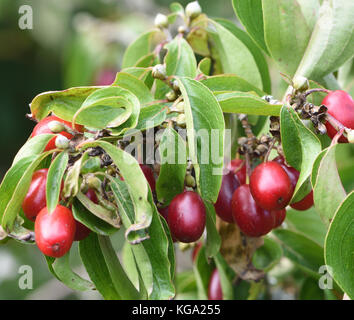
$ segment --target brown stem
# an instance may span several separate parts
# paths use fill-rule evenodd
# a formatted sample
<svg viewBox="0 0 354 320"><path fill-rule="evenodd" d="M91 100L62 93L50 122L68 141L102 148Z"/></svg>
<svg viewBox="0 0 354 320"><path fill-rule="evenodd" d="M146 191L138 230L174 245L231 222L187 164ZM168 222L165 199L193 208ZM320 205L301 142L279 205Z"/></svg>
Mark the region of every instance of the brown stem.
<svg viewBox="0 0 354 320"><path fill-rule="evenodd" d="M246 184L249 184L250 175L251 173L250 156L248 152L246 152L245 157L246 173Z"/></svg>
<svg viewBox="0 0 354 320"><path fill-rule="evenodd" d="M319 92L330 93L330 90L319 88L313 88L315 89L311 89L305 92L304 96L305 98L309 95L313 93Z"/></svg>
<svg viewBox="0 0 354 320"><path fill-rule="evenodd" d="M268 159L271 152L276 142L276 139L272 139L272 140L269 145L268 148L268 149L266 153L264 158L264 162L268 162Z"/></svg>

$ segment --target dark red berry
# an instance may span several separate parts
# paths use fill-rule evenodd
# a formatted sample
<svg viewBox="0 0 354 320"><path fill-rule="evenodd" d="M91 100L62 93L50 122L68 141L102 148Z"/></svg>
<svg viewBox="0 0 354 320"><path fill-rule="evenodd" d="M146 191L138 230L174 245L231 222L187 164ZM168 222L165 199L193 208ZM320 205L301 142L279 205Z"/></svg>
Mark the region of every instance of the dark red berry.
<svg viewBox="0 0 354 320"><path fill-rule="evenodd" d="M234 219L242 232L248 236L253 237L259 237L266 234L271 231L275 224L275 215L270 211L266 210L262 208L257 204L253 198L248 184L244 184L237 188L232 198L232 208Z"/></svg>
<svg viewBox="0 0 354 320"><path fill-rule="evenodd" d="M156 185L155 177L154 176L154 172L152 168L146 165L142 164L140 164L141 169L143 172L145 177L149 184L152 191L155 191Z"/></svg>
<svg viewBox="0 0 354 320"><path fill-rule="evenodd" d="M250 179L250 188L252 195L260 207L269 210L279 210L284 208L288 205L293 193L293 188L290 179L288 175L279 163L272 161L264 163L257 166L252 173Z"/></svg>
<svg viewBox="0 0 354 320"><path fill-rule="evenodd" d="M208 300L223 300L223 296L220 278L219 273L217 269L214 269L214 270L211 275L209 282L208 289Z"/></svg>
<svg viewBox="0 0 354 320"><path fill-rule="evenodd" d="M272 213L275 217L275 224L273 228L277 228L277 227L281 226L281 225L284 221L286 217L286 210L284 209L280 209L282 210L273 211Z"/></svg>
<svg viewBox="0 0 354 320"><path fill-rule="evenodd" d="M35 224L35 237L37 246L45 255L57 258L66 254L70 249L73 242L76 228L76 225L71 210L59 204L50 215L46 207L41 210L36 219Z"/></svg>
<svg viewBox="0 0 354 320"><path fill-rule="evenodd" d="M168 206L163 208L158 208L159 213L163 216L166 221L168 220Z"/></svg>
<svg viewBox="0 0 354 320"><path fill-rule="evenodd" d="M310 193L301 200L295 203L290 204L290 206L294 209L301 211L303 211L307 210L311 207L313 206L314 202L313 195L313 191L310 192Z"/></svg>
<svg viewBox="0 0 354 320"><path fill-rule="evenodd" d="M72 123L64 120L52 115L45 118L38 122L38 123L34 128L32 133L32 137L36 136L40 134L51 134L53 133L49 127L48 124L52 121L56 121L64 124L68 126L73 129L72 127ZM55 143L57 137L53 137L48 143L45 149L45 151L51 150L56 148ZM63 131L59 134L71 140L73 136L69 133L65 131ZM75 125L75 130L79 132L83 132L84 131L84 127L80 125Z"/></svg>
<svg viewBox="0 0 354 320"><path fill-rule="evenodd" d="M347 128L354 129L354 102L352 97L346 92L342 90L337 90L331 92L324 98L322 102L328 109L328 113L341 123ZM326 122L327 134L332 139L336 135L337 131L329 122ZM344 143L348 142L347 138L342 135L338 141Z"/></svg>
<svg viewBox="0 0 354 320"><path fill-rule="evenodd" d="M231 161L228 166L228 169L234 172L237 177L240 184L245 184L246 182L246 168L245 161L241 159L235 159Z"/></svg>
<svg viewBox="0 0 354 320"><path fill-rule="evenodd" d="M216 203L214 204L215 210L218 216L223 220L230 223L234 223L232 213L231 202L232 196L234 192L240 185L240 184L236 176L233 172L230 172L222 177L222 182L218 197Z"/></svg>
<svg viewBox="0 0 354 320"><path fill-rule="evenodd" d="M203 201L199 195L192 191L186 191L174 197L169 206L168 213L168 222L171 233L177 240L186 243L195 242L202 236L205 226L206 216L205 207Z"/></svg>

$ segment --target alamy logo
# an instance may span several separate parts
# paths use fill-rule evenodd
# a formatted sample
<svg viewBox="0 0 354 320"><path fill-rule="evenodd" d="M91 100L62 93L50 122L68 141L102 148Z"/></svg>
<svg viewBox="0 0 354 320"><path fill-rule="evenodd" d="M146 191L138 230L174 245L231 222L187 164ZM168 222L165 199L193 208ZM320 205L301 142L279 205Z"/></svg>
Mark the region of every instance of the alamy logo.
<svg viewBox="0 0 354 320"><path fill-rule="evenodd" d="M327 289L333 289L333 280L330 274L332 274L332 269L331 267L326 265L322 265L319 269L319 273L324 275L322 275L319 279L319 282L318 282L320 289L324 290Z"/></svg>
<svg viewBox="0 0 354 320"><path fill-rule="evenodd" d="M18 11L21 16L20 16L18 24L20 29L23 30L29 29L33 29L33 11L31 6L27 5L23 5L19 7L19 11Z"/></svg>
<svg viewBox="0 0 354 320"><path fill-rule="evenodd" d="M18 272L20 274L22 274L22 276L20 276L18 283L20 289L23 290L28 290L33 289L33 271L31 266L27 265L21 265Z"/></svg>

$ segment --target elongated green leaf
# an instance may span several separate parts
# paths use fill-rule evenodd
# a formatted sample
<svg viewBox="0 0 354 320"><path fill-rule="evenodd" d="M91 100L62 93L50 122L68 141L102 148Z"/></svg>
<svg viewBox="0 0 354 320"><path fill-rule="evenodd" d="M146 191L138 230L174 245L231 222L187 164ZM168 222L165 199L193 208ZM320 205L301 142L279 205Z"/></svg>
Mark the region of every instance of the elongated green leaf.
<svg viewBox="0 0 354 320"><path fill-rule="evenodd" d="M68 163L69 157L67 152L60 152L54 160L49 168L46 185L46 197L48 212L52 213L56 207L59 201L60 192L62 184L62 180Z"/></svg>
<svg viewBox="0 0 354 320"><path fill-rule="evenodd" d="M281 229L272 230L274 235L279 239L283 246L285 256L287 257L295 263L304 268L314 276L319 278L319 268L324 265L323 248L319 245L308 238L298 233L289 230Z"/></svg>
<svg viewBox="0 0 354 320"><path fill-rule="evenodd" d="M353 241L354 237L354 194L352 191L339 207L330 225L325 244L325 257L326 265L330 267L329 271L338 284L351 299L354 299L354 280L353 276L354 270L354 261L353 257L354 253Z"/></svg>
<svg viewBox="0 0 354 320"><path fill-rule="evenodd" d="M193 270L194 272L197 285L198 293L198 299L205 300L208 298L208 287L211 274L212 274L213 268L212 264L209 264L205 253L205 248L202 246L198 252L193 265Z"/></svg>
<svg viewBox="0 0 354 320"><path fill-rule="evenodd" d="M291 1L276 0L272 1L263 0L262 2L264 25L264 30L265 40L270 54L279 66L280 70L290 76L294 75L305 51L311 35L312 30L308 25L300 6L297 0ZM306 2L318 2L318 0L309 0Z"/></svg>
<svg viewBox="0 0 354 320"><path fill-rule="evenodd" d="M69 263L69 259L70 253L67 253L66 255L60 258L55 259L54 263L52 265L53 270L57 276L60 281L70 288L74 290L82 291L91 290L95 288L93 284L89 281L81 277L72 271Z"/></svg>
<svg viewBox="0 0 354 320"><path fill-rule="evenodd" d="M104 259L98 240L97 235L92 232L88 237L84 239L79 242L79 251L81 259L89 276L91 280L94 284L96 288L106 300L120 300L121 298L120 294L116 290L112 282L112 279Z"/></svg>
<svg viewBox="0 0 354 320"><path fill-rule="evenodd" d="M155 104L153 105L147 106L141 109L138 122L135 128L137 130L145 130L156 127L164 122L166 118L167 108L164 106L159 104Z"/></svg>
<svg viewBox="0 0 354 320"><path fill-rule="evenodd" d="M321 151L321 144L319 140L302 122L299 117L293 109L282 106L280 117L281 135L282 145L286 160L289 165L301 172L293 195L292 202L296 202L304 198L311 190L311 184L309 178L312 171L312 166L317 156Z"/></svg>
<svg viewBox="0 0 354 320"><path fill-rule="evenodd" d="M215 263L218 270L218 272L222 289L223 296L223 300L233 300L234 298L234 292L232 283L235 278L236 275L234 271L229 267L227 263L223 257L219 252L214 258Z"/></svg>
<svg viewBox="0 0 354 320"><path fill-rule="evenodd" d="M172 199L178 194L182 193L184 188L184 183L187 165L187 154L185 142L179 134L172 128L167 128L162 135L159 147L160 159L161 163L159 176L156 183L156 191L158 200L163 203L169 204Z"/></svg>
<svg viewBox="0 0 354 320"><path fill-rule="evenodd" d="M16 155L13 161L12 165L13 165L19 161L20 159L31 156L35 156L41 154L44 150L49 141L54 137L54 134L41 134L34 137L31 137L21 148Z"/></svg>
<svg viewBox="0 0 354 320"><path fill-rule="evenodd" d="M271 239L267 237L265 239L264 237L264 242L263 246L262 246L256 250L254 254L252 259L252 263L257 269L261 269L266 271L267 272L273 268L279 261L283 255L283 252L281 247L278 243Z"/></svg>
<svg viewBox="0 0 354 320"><path fill-rule="evenodd" d="M341 182L338 171L335 157L337 145L333 145L322 152L319 156L321 160L316 171L312 181L316 181L313 187L314 193L314 201L316 209L323 221L327 224L331 221L338 207L346 196L346 193Z"/></svg>
<svg viewBox="0 0 354 320"><path fill-rule="evenodd" d="M207 257L213 257L219 252L221 244L221 238L216 227L216 213L213 204L207 201L204 202L206 209L206 223L207 237L205 247L205 249Z"/></svg>
<svg viewBox="0 0 354 320"><path fill-rule="evenodd" d="M197 185L203 199L212 201L215 204L221 184L223 161L223 145L225 125L221 109L219 104L210 90L205 86L199 82L188 78L179 78L180 88L184 99L188 141L189 145L189 152L195 169Z"/></svg>
<svg viewBox="0 0 354 320"><path fill-rule="evenodd" d="M317 80L336 70L354 55L354 2L350 0L325 0L322 4L317 22L305 53L300 64L296 74Z"/></svg>
<svg viewBox="0 0 354 320"><path fill-rule="evenodd" d="M241 92L236 91L234 92L222 93L215 95L223 111L227 113L241 113L257 115L270 115L279 116L282 105L278 104L271 104L264 100L251 93Z"/></svg>
<svg viewBox="0 0 354 320"><path fill-rule="evenodd" d="M262 7L262 0L233 0L232 2L236 14L240 21L243 25L248 33L252 38L258 46L266 52L268 52L267 45L266 47L264 36L264 27Z"/></svg>
<svg viewBox="0 0 354 320"><path fill-rule="evenodd" d="M152 52L156 45L160 43L165 39L165 35L162 31L158 29L154 29L145 33L140 36L131 44L129 46L125 52L123 59L122 66L123 69L129 67L134 67L141 58L147 55Z"/></svg>
<svg viewBox="0 0 354 320"><path fill-rule="evenodd" d="M209 20L210 24L207 31L215 43L215 47L224 73L233 73L243 78L258 88L263 88L262 79L256 62L254 57L249 50L247 46L232 33L220 24L212 20Z"/></svg>
<svg viewBox="0 0 354 320"><path fill-rule="evenodd" d="M248 36L248 34L239 28L232 22L225 19L215 19L215 21L219 23L237 37L247 47L254 58L261 76L263 85L262 87L265 92L270 93L271 91L271 81L269 73L267 61L266 60L258 46L254 44L253 40Z"/></svg>

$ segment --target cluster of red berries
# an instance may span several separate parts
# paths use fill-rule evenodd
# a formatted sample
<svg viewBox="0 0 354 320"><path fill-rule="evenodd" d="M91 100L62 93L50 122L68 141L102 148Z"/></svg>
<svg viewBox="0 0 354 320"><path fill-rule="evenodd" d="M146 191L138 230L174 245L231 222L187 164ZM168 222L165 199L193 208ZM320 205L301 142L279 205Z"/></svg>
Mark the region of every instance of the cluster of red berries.
<svg viewBox="0 0 354 320"><path fill-rule="evenodd" d="M221 219L232 224L236 222L243 233L251 237L258 237L267 234L273 229L279 227L285 219L286 213L285 207L288 205L291 199L300 173L295 169L286 165L283 158L279 156L272 161L266 162L259 165L254 169L250 177L250 183L246 185L246 167L244 161L240 159L232 160L227 168L232 171L223 176L222 183L218 198L215 207L216 212ZM313 195L311 191L305 198L298 202L290 205L297 210L306 210L313 205Z"/></svg>
<svg viewBox="0 0 354 320"><path fill-rule="evenodd" d="M35 237L36 243L39 248L45 255L53 257L60 257L64 255L69 251L74 240L79 241L87 237L91 231L85 226L74 219L71 209L61 205L57 205L53 212L49 213L46 204L46 188L48 173L48 169L44 168L37 171L33 174L29 189L22 204L22 208L25 215L28 219L35 222ZM83 132L83 126L77 126L73 129L71 123L63 120L55 116L48 116L36 125L32 133L32 137L42 134L49 133L53 133L49 124L54 121L59 122L69 127L74 131ZM50 140L45 148L45 152L56 148L56 140L60 134L68 139L72 139L73 135L64 130ZM86 195L92 202L99 203L94 190L89 189Z"/></svg>

